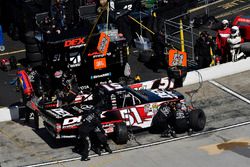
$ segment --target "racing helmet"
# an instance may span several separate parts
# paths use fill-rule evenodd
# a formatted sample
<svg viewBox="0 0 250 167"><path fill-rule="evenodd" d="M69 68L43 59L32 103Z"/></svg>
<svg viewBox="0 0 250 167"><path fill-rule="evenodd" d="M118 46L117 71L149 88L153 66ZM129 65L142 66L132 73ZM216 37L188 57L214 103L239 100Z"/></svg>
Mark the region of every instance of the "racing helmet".
<svg viewBox="0 0 250 167"><path fill-rule="evenodd" d="M223 20L222 21L222 25L223 29L226 29L229 25L229 21L225 19Z"/></svg>
<svg viewBox="0 0 250 167"><path fill-rule="evenodd" d="M241 35L240 34L238 26L233 26L231 29L231 36L234 37Z"/></svg>

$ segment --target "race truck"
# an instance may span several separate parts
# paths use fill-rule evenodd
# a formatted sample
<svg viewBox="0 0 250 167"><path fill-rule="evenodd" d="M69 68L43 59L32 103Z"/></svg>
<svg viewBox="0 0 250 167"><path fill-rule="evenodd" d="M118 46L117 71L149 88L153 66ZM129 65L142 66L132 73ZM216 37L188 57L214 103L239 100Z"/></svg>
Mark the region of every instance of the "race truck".
<svg viewBox="0 0 250 167"><path fill-rule="evenodd" d="M52 136L57 139L64 138L74 138L78 136L78 129L81 124L84 112L91 110L94 104L93 100L97 100L102 105L101 122L106 133L113 136L117 144L123 144L128 142L128 130L130 129L135 130L149 128L158 124L158 122L154 121L154 117L159 111L160 106L164 104L171 106L178 104L185 106L183 110L179 110L171 109L176 117L171 118L174 120L180 119L185 121L174 128L177 128L181 131L191 128L198 131L204 129L206 121L204 111L186 106L184 96L177 91L164 89L170 85L168 79L163 78L158 80L148 81L146 83L139 83L128 86L123 86L118 83L112 83L100 84L96 89L96 90L89 93L79 93L74 102L66 105L58 105L57 100L45 102L41 103L40 98L31 95L31 99L27 100L26 106L39 114L43 118L45 127ZM20 74L22 82L26 82L26 88L30 85L27 76ZM32 89L29 93L32 94Z"/></svg>

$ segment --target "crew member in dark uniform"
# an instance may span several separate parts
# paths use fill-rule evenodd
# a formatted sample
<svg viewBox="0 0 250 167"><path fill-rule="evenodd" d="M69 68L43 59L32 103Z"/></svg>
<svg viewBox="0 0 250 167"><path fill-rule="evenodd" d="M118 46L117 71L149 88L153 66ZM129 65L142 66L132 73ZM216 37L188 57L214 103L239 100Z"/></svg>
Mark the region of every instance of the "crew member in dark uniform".
<svg viewBox="0 0 250 167"><path fill-rule="evenodd" d="M165 103L163 104L161 104L160 108L159 108L157 113L156 114L153 118L152 122L151 131L160 130L161 134L161 137L170 137L172 135L174 137L176 137L176 134L174 128L173 130L174 124L174 115L171 108L171 104Z"/></svg>
<svg viewBox="0 0 250 167"><path fill-rule="evenodd" d="M51 6L51 10L50 12L53 24L53 28L55 28L57 33L60 34L63 29L66 29L65 23L65 19L66 17L64 9L66 7L62 4L61 0L56 0L55 4Z"/></svg>
<svg viewBox="0 0 250 167"><path fill-rule="evenodd" d="M33 69L29 64L26 70L30 81L34 90L35 95L38 97L42 96L43 92L43 88L41 83L40 76L37 71L38 70ZM32 113L34 114L34 118L35 128L37 131L39 128L39 116L37 112L32 110L28 107L27 106L25 113L25 123L29 123L30 121L30 114ZM28 103L28 99L26 98L22 99L24 100L25 105L31 105Z"/></svg>
<svg viewBox="0 0 250 167"><path fill-rule="evenodd" d="M101 155L101 151L99 150L101 146L107 151L110 153L112 153L112 152L107 142L107 139L104 133L99 117L101 110L100 111L98 104L97 106L93 108L90 110L86 110L84 114L83 113L82 123L80 127L79 128L79 136L75 146L75 148L73 148L73 152L77 152L81 153L81 161L86 161L90 160L89 156L89 152L91 148L91 141L90 136L91 134L93 138L93 134L95 134L95 141L93 142L95 145L96 150L94 150L97 154Z"/></svg>
<svg viewBox="0 0 250 167"><path fill-rule="evenodd" d="M210 49L213 49L213 43L211 39L209 38L209 34L205 31L204 31L200 33L200 37L198 38L194 47L195 55L198 66L198 69L205 68L209 67L212 60L210 52Z"/></svg>

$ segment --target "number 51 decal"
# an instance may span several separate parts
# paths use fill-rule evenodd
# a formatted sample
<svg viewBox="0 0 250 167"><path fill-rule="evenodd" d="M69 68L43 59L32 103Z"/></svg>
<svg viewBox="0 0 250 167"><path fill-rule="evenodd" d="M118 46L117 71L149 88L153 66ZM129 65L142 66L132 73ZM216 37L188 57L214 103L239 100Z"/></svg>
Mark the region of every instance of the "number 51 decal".
<svg viewBox="0 0 250 167"><path fill-rule="evenodd" d="M139 124L143 122L136 108L128 108L120 110L121 115L122 119L124 119L126 123L127 126L132 125L135 123Z"/></svg>

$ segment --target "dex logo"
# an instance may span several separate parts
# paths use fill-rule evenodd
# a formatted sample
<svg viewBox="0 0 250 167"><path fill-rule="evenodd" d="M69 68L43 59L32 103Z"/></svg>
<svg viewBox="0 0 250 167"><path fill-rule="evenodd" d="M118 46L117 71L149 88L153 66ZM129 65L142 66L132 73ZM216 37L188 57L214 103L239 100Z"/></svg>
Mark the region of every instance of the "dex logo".
<svg viewBox="0 0 250 167"><path fill-rule="evenodd" d="M64 47L68 47L73 46L80 45L85 43L85 38L83 37L79 37L81 38L78 38L70 40L65 41L64 46Z"/></svg>
<svg viewBox="0 0 250 167"><path fill-rule="evenodd" d="M63 124L63 126L72 125L78 123L80 123L82 118L82 116L78 116L80 117L73 117L64 119Z"/></svg>

